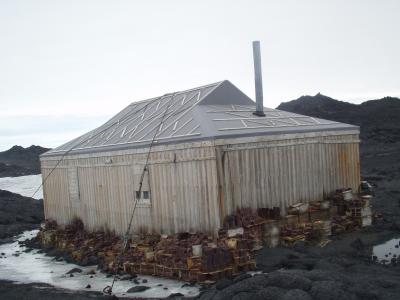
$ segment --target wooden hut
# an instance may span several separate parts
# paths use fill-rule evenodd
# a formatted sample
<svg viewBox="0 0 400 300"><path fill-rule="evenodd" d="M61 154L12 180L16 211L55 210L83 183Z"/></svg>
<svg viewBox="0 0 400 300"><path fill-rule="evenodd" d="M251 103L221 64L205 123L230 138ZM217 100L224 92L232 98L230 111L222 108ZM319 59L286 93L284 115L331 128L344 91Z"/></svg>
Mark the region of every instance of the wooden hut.
<svg viewBox="0 0 400 300"><path fill-rule="evenodd" d="M131 104L102 126L42 155L41 162L43 178L48 177L44 184L44 196L45 216L56 220L61 224L66 224L75 216L80 218L88 229L108 228L122 234L126 229L136 198L137 206L133 222L133 232L175 233L181 231L196 230L213 233L219 228L224 217L239 207L261 208L279 206L283 215L288 206L293 203L321 200L325 194L342 187L357 188L359 183L359 127L272 109L264 108L265 116L255 115L255 103L228 80ZM139 181L149 153L148 166L145 174L143 188L139 194Z"/></svg>

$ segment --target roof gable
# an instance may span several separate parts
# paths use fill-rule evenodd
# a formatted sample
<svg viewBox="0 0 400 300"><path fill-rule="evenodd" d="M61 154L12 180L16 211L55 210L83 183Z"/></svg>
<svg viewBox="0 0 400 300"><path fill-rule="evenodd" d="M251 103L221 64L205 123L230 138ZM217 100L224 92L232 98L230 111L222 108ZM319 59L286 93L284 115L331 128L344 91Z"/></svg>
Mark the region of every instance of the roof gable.
<svg viewBox="0 0 400 300"><path fill-rule="evenodd" d="M228 104L233 105L254 105L254 101L253 101L246 95L229 81L225 80L220 83L217 88L213 89L199 104L202 105L224 105Z"/></svg>

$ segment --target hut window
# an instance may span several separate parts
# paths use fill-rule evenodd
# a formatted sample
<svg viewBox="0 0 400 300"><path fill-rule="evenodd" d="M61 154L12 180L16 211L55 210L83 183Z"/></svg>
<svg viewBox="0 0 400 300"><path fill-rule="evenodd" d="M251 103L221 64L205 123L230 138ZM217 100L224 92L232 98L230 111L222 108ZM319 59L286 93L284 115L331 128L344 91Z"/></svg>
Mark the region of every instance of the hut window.
<svg viewBox="0 0 400 300"><path fill-rule="evenodd" d="M136 191L136 198L139 199L150 199L150 193L149 191L145 191L139 192L141 191Z"/></svg>
<svg viewBox="0 0 400 300"><path fill-rule="evenodd" d="M147 207L151 205L150 198L150 191L136 191L136 195L137 205L139 205L139 207Z"/></svg>

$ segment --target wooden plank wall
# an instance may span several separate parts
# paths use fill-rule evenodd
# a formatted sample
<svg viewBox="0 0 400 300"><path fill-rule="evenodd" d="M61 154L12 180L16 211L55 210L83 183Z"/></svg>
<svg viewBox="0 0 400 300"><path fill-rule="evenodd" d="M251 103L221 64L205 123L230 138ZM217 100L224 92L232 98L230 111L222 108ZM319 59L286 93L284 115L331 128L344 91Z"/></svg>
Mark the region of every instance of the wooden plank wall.
<svg viewBox="0 0 400 300"><path fill-rule="evenodd" d="M288 206L295 203L321 200L327 194L339 188L350 187L357 190L360 179L359 162L359 146L358 135L342 137L338 136L313 137L300 140L292 139L262 143L252 143L220 146L221 157L224 181L224 209L223 214L230 214L238 207L249 206L253 208L280 206L283 214Z"/></svg>
<svg viewBox="0 0 400 300"><path fill-rule="evenodd" d="M46 218L52 218L65 225L75 216L81 218L88 230L105 229L113 230L119 234L123 234L127 227L134 202L135 192L138 188L141 175L146 157L146 153L126 154L117 155L114 153L112 157L95 155L77 158L71 157L60 163L45 185ZM214 201L217 197L217 189L215 155L214 147L197 147L197 148L168 151L154 151L150 156L148 171L144 181L143 190L150 190L151 198L151 205L138 205L135 211L133 226L135 232L148 232L171 233L187 230L199 230L214 234L215 228L220 228L218 204ZM42 159L42 172L45 177L56 163L56 159ZM79 191L79 201L76 201L76 191ZM77 174L77 178L73 178L73 174Z"/></svg>
<svg viewBox="0 0 400 300"><path fill-rule="evenodd" d="M238 206L265 207L280 206L284 208L296 202L322 199L323 195L338 188L350 186L357 189L359 181L359 169L358 134L353 132L344 134L320 133L272 136L242 139L235 139L159 146L153 147L143 188L151 191L151 205L137 206L133 226L134 232L144 231L148 232L169 233L198 230L214 234L220 226L220 220ZM89 230L104 229L114 230L117 234L123 234L127 227L134 202L135 192L138 188L140 175L143 169L147 148L119 151L66 156L44 184L45 216L56 220L61 224L66 224L75 216L81 218ZM43 177L46 177L60 157L43 157L41 160Z"/></svg>
<svg viewBox="0 0 400 300"><path fill-rule="evenodd" d="M44 205L44 209L45 217L55 219L62 224L69 222L71 218L71 205L69 199L68 174L65 168L56 168L48 178L43 186ZM51 170L46 168L42 168L42 179L46 178L49 174Z"/></svg>

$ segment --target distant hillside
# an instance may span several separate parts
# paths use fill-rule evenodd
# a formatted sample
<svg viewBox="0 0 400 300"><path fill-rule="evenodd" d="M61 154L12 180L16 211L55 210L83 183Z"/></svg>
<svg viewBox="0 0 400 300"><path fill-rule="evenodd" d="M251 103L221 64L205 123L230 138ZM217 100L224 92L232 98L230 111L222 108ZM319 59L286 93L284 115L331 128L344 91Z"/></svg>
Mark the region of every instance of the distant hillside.
<svg viewBox="0 0 400 300"><path fill-rule="evenodd" d="M14 146L8 150L0 153L0 177L11 176L17 176L35 174L40 174L40 168L39 155L49 150L48 148L45 148L38 146L33 145L27 148L24 148L20 146Z"/></svg>
<svg viewBox="0 0 400 300"><path fill-rule="evenodd" d="M2 163L0 163L0 177L10 177L23 176L28 175L37 174L37 172L26 168L14 165L9 165Z"/></svg>
<svg viewBox="0 0 400 300"><path fill-rule="evenodd" d="M394 143L400 141L400 98L386 97L381 99L366 101L359 105L336 100L318 93L316 96L303 96L293 101L281 103L276 109L297 113L321 118L361 126L361 137L366 142L373 142Z"/></svg>

